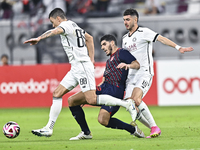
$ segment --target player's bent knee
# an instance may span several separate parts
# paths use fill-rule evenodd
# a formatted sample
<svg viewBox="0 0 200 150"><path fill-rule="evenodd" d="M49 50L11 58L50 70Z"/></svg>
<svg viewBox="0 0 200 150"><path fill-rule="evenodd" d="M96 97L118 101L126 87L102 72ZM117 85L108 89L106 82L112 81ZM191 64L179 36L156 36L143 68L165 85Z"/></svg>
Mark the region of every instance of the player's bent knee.
<svg viewBox="0 0 200 150"><path fill-rule="evenodd" d="M108 121L104 120L104 119L100 117L99 116L98 121L101 125L106 126L108 125Z"/></svg>
<svg viewBox="0 0 200 150"><path fill-rule="evenodd" d="M59 97L59 94L58 93L54 91L53 93L53 97Z"/></svg>
<svg viewBox="0 0 200 150"><path fill-rule="evenodd" d="M68 98L68 103L69 107L73 106L73 100L71 96Z"/></svg>
<svg viewBox="0 0 200 150"><path fill-rule="evenodd" d="M86 99L87 103L91 105L96 105L96 99Z"/></svg>
<svg viewBox="0 0 200 150"><path fill-rule="evenodd" d="M62 93L61 95L60 92L54 91L53 93L53 97L57 97L58 98L62 97Z"/></svg>
<svg viewBox="0 0 200 150"><path fill-rule="evenodd" d="M98 117L98 121L101 125L106 126L108 125L110 119L110 115L107 114L107 112L103 112L106 110L101 109Z"/></svg>
<svg viewBox="0 0 200 150"><path fill-rule="evenodd" d="M91 91L84 92L85 97L85 101L86 100L88 104L92 105L96 105L97 101L97 97L95 91L96 90L89 90Z"/></svg>

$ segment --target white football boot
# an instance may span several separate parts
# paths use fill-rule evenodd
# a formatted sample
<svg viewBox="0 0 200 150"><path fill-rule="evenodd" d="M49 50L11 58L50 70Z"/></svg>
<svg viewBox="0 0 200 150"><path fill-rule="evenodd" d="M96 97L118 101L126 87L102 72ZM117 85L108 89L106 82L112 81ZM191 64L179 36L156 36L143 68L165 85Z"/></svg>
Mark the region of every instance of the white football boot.
<svg viewBox="0 0 200 150"><path fill-rule="evenodd" d="M137 124L133 121L129 124L135 127L135 133L134 131L133 135L139 138L145 138L145 135L142 130L139 129Z"/></svg>
<svg viewBox="0 0 200 150"><path fill-rule="evenodd" d="M126 108L127 112L128 110L131 116L133 121L137 120L136 119L137 113L137 111L135 107L135 102L131 99L126 100L128 103Z"/></svg>
<svg viewBox="0 0 200 150"><path fill-rule="evenodd" d="M80 132L82 133L80 133L75 137L70 138L69 140L81 140L88 139L92 139L92 137L91 132L89 135L85 135L83 131Z"/></svg>
<svg viewBox="0 0 200 150"><path fill-rule="evenodd" d="M49 137L52 136L53 132L53 129L49 129L48 127L43 127L42 129L32 130L32 132L34 135L41 136Z"/></svg>

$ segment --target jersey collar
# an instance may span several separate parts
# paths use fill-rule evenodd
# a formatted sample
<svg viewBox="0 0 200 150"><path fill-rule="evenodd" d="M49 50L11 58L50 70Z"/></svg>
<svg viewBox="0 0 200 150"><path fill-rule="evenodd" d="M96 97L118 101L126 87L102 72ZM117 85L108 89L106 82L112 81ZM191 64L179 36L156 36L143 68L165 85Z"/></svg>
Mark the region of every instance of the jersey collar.
<svg viewBox="0 0 200 150"><path fill-rule="evenodd" d="M136 30L130 35L130 32L128 32L128 37L130 37L138 30L139 26L138 26Z"/></svg>
<svg viewBox="0 0 200 150"><path fill-rule="evenodd" d="M110 54L110 58L120 49L119 47L111 56Z"/></svg>

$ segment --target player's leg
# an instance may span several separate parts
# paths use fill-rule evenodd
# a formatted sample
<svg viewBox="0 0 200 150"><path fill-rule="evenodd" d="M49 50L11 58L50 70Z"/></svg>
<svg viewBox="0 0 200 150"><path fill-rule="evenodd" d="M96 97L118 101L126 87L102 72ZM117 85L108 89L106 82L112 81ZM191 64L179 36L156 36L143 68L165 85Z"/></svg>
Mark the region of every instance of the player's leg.
<svg viewBox="0 0 200 150"><path fill-rule="evenodd" d="M151 76L144 76L146 75L139 77L137 81L135 86L131 85L127 85L126 96L127 98L130 93L130 89L134 89L133 90L131 94L131 98L135 101L136 105L137 106L139 110L148 122L150 127L151 127L151 132L150 136L152 137L156 137L160 135L161 134L161 130L158 128L152 115L149 109L146 104L142 101L142 99L146 94L151 86L152 80ZM145 121L144 119L140 118L141 120ZM145 125L147 126L146 123Z"/></svg>
<svg viewBox="0 0 200 150"><path fill-rule="evenodd" d="M137 107L136 105L137 113L136 121L137 120L138 120L143 124L150 129L151 129L149 122L148 122L141 112Z"/></svg>
<svg viewBox="0 0 200 150"><path fill-rule="evenodd" d="M107 126L109 123L110 117L111 117L109 112L101 107L98 117L98 122L102 125L106 127L107 127ZM103 106L106 107L115 107L113 106Z"/></svg>
<svg viewBox="0 0 200 150"><path fill-rule="evenodd" d="M116 98L107 94L96 95L96 94L95 90L90 90L85 92L84 93L87 103L88 101L88 104L93 105L99 105L114 106L121 106L127 108L128 104L128 102L118 98Z"/></svg>
<svg viewBox="0 0 200 150"><path fill-rule="evenodd" d="M90 131L86 121L84 112L81 106L79 105L85 104L87 103L85 99L84 94L81 92L79 92L75 94L68 98L68 102L70 110L73 116L79 125L81 129L81 133L79 134L75 137L70 138L70 140L77 140L88 139L92 139L91 131Z"/></svg>
<svg viewBox="0 0 200 150"><path fill-rule="evenodd" d="M69 107L71 107L81 105L88 104L82 91L81 91L79 92L78 92L68 98L68 103Z"/></svg>
<svg viewBox="0 0 200 150"><path fill-rule="evenodd" d="M41 129L33 130L32 129L32 133L38 136L43 136L50 137L53 133L53 128L56 121L61 111L62 107L62 96L66 93L70 91L64 87L60 83L53 93L53 102L51 107L50 110L49 116L49 120L46 126Z"/></svg>
<svg viewBox="0 0 200 150"><path fill-rule="evenodd" d="M132 123L133 124L128 124L116 118L112 117L118 110L120 108L117 106L102 106L99 113L98 119L99 123L108 128L117 129L125 130L131 134L132 134L140 138L144 138L145 136L143 132L139 129L137 125Z"/></svg>
<svg viewBox="0 0 200 150"><path fill-rule="evenodd" d="M70 91L75 87L79 84L78 83L74 77L72 71L71 73L71 69L65 76L60 83L56 89L54 90L53 95L53 100L52 105L50 109L49 118L47 125L41 129L33 130L32 129L32 133L38 136L44 136L49 137L51 136L53 132L53 128L56 121L61 111L62 107L62 96L69 92Z"/></svg>
<svg viewBox="0 0 200 150"><path fill-rule="evenodd" d="M47 127L50 127L48 128L53 129L55 123L61 111L62 107L62 96L70 91L63 86L64 85L59 84L57 88L54 90L53 95L53 102L51 108L50 107L49 121L47 125Z"/></svg>
<svg viewBox="0 0 200 150"><path fill-rule="evenodd" d="M137 113L135 108L135 104L133 100L131 99L126 100L126 101L106 94L96 95L95 90L92 90L84 92L85 97L87 102L92 105L98 105L115 106L120 106L125 107L130 114L133 121L135 121Z"/></svg>
<svg viewBox="0 0 200 150"><path fill-rule="evenodd" d="M161 130L159 128L156 124L154 119L148 107L141 99L141 97L137 97L137 94L135 94L139 92L135 92L140 90L139 88L135 88L133 91L132 97L137 101L136 104L138 108L141 112L145 118L149 123L149 125L151 128L150 138L151 137L156 137L160 135L161 134Z"/></svg>
<svg viewBox="0 0 200 150"><path fill-rule="evenodd" d="M92 63L90 62L79 62L74 69L75 70L77 69L78 74L75 74L75 76L81 88L81 90L84 94L86 101L91 105L98 105L117 106L122 106L126 108L129 112L131 114L132 120L135 120L137 113L135 107L135 103L131 100L124 101L120 99L113 97L109 95L100 95L96 96L96 84L94 76L94 67Z"/></svg>
<svg viewBox="0 0 200 150"><path fill-rule="evenodd" d="M135 101L136 105L141 112L147 120L149 123L150 127L155 126L156 126L155 120L154 120L152 115L146 104L142 101L142 98L143 92L140 88L136 87L135 87L132 93L131 99L132 97Z"/></svg>
<svg viewBox="0 0 200 150"><path fill-rule="evenodd" d="M138 109L137 105L136 104L137 114L136 119L140 121L140 122L146 126L151 129L149 122L147 120L141 112L142 111ZM131 98L132 92L135 87L133 84L128 84L126 90L126 94L124 98L126 99Z"/></svg>
<svg viewBox="0 0 200 150"><path fill-rule="evenodd" d="M146 76L142 77L136 85L136 87L139 87L134 89L139 90L140 88L140 92L142 90L143 95L138 96L133 92L132 94L132 98L133 98L135 94L136 96L135 98L139 97L137 101L140 102L137 105L139 110L140 110L142 114L149 123L149 125L151 128L150 138L151 137L156 137L160 135L161 133L161 131L159 127L157 126L155 121L148 107L142 99L147 93L151 86L152 82L152 77L144 77ZM144 87L146 86L142 83L144 83L144 81L148 84L145 84L148 86ZM143 86L144 88L141 87Z"/></svg>

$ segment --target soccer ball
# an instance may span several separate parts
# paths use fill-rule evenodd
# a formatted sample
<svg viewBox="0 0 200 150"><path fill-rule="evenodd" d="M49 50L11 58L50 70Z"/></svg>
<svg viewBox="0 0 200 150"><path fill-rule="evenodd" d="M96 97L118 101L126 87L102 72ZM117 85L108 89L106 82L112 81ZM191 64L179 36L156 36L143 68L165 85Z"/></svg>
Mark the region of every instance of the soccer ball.
<svg viewBox="0 0 200 150"><path fill-rule="evenodd" d="M20 127L16 122L10 121L4 125L3 128L3 132L6 137L11 139L15 138L19 135L20 131Z"/></svg>

